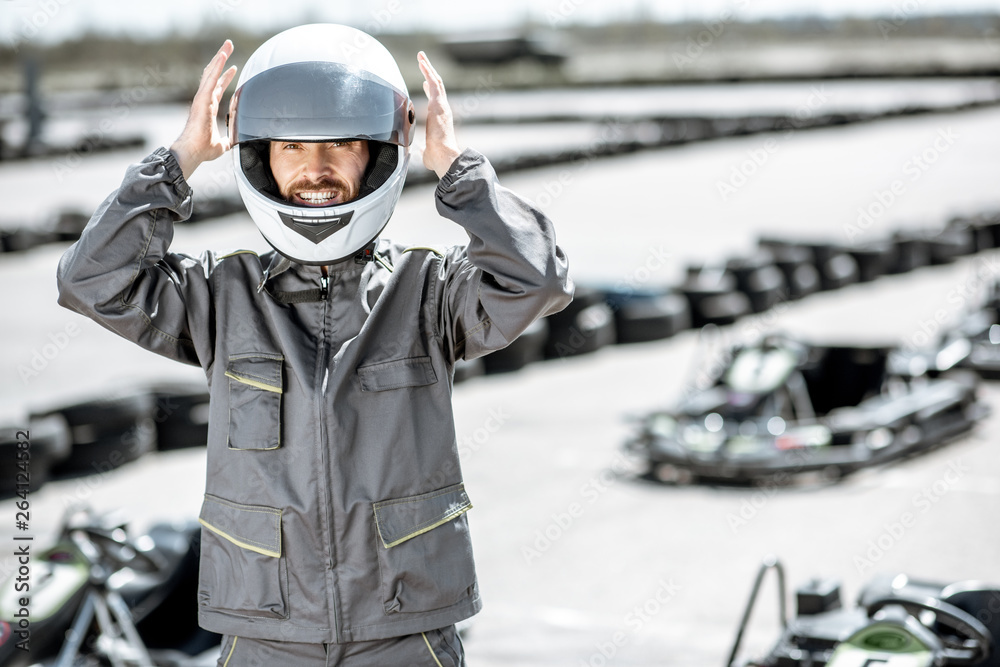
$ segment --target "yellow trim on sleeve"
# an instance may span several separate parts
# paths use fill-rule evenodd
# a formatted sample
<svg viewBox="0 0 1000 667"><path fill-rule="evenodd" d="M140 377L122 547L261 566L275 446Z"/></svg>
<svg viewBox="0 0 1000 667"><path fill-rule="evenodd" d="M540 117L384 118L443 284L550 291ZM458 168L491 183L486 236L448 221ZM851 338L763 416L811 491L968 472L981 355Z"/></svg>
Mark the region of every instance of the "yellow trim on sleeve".
<svg viewBox="0 0 1000 667"><path fill-rule="evenodd" d="M426 250L443 257L444 253L440 250L432 247L426 246L413 246L405 249L401 252L408 252L416 250Z"/></svg>
<svg viewBox="0 0 1000 667"><path fill-rule="evenodd" d="M218 259L225 259L236 255L243 254L249 254L260 257L257 252L250 250L242 249L240 250L236 250L225 254L218 257Z"/></svg>
<svg viewBox="0 0 1000 667"><path fill-rule="evenodd" d="M225 376L247 385L263 390L275 393L282 394L283 392L281 387L267 384L258 380L255 380L235 374L231 371L226 371Z"/></svg>
<svg viewBox="0 0 1000 667"><path fill-rule="evenodd" d="M199 523L208 529L236 545L246 549L266 556L278 558L281 556L280 552L266 549L258 546L251 545L230 535L218 528L210 524L203 519L199 518Z"/></svg>

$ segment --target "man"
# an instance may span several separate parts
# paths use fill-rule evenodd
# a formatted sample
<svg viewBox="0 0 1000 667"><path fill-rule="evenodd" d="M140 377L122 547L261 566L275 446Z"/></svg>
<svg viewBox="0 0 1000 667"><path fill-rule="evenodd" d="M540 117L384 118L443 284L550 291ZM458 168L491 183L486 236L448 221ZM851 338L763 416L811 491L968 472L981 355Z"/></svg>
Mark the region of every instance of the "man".
<svg viewBox="0 0 1000 667"><path fill-rule="evenodd" d="M466 515L471 506L461 480L450 396L454 363L506 346L535 319L566 307L572 291L565 258L544 215L499 185L486 159L471 150L459 151L442 80L422 53L418 58L428 99L424 164L441 178L435 192L437 210L469 231L469 245L444 251L396 246L378 238L402 189L414 116L402 77L388 52L370 36L345 26L312 25L293 28L270 39L247 60L230 106L227 139L216 130L217 109L236 69L224 67L234 48L228 40L207 66L184 130L169 151L161 148L129 170L121 187L102 204L79 241L67 251L59 266L60 303L155 352L204 368L211 391L206 493L200 517L204 527L198 606L201 626L225 635L219 665L464 665L454 624L480 610ZM249 212L274 252L206 253L197 258L168 252L173 223L190 215L193 195L185 179L201 164L231 149L239 187Z"/></svg>

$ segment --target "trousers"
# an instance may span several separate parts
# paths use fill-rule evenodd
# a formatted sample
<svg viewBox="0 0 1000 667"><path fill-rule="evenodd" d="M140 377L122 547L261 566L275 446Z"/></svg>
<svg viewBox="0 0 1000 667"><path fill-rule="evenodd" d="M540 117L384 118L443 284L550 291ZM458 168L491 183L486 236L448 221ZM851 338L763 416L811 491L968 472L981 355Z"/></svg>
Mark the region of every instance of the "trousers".
<svg viewBox="0 0 1000 667"><path fill-rule="evenodd" d="M217 663L218 667L271 667L277 665L284 667L465 667L464 649L455 625L440 629L382 640L334 644L314 644L272 641L229 635L223 637L221 654Z"/></svg>

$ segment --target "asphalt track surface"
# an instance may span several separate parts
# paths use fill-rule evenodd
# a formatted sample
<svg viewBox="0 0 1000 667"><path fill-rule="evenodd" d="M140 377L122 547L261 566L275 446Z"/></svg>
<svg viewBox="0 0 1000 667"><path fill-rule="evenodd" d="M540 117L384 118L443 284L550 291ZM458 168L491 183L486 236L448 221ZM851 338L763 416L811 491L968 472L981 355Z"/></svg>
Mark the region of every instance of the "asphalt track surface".
<svg viewBox="0 0 1000 667"><path fill-rule="evenodd" d="M630 431L627 416L667 404L693 382L722 342L778 329L823 341L920 342L922 334L956 320L986 283L999 275L1000 252L809 297L710 335L689 331L667 341L605 348L591 355L539 363L513 374L477 378L456 387L454 397L466 484L475 509L469 513L485 610L468 624L466 646L470 665L671 665L699 667L723 665L759 562L770 553L782 559L792 586L819 575L840 578L848 602L874 573L891 572L944 582L975 578L1000 583L1000 539L995 528L1000 502L1000 384L984 385L983 396L994 412L973 434L918 458L866 471L835 484L812 481L789 488L730 488L662 485L643 481L620 447ZM671 284L691 259L718 259L748 249L761 232L847 241L850 230L878 239L898 226L941 225L950 215L1000 207L1000 110L995 108L780 135L761 135L514 174L504 177L504 184L544 205L571 260L571 272L579 283ZM200 371L160 360L55 306L54 265L62 249L54 245L0 260L3 399L7 413L167 376L197 378ZM100 509L123 508L139 527L152 520L196 516L204 484L204 452L196 449L152 455L109 473L53 483L32 495L32 532L41 543L52 532L66 503L83 500ZM417 187L403 194L390 229L397 239L461 242L461 232L435 217L429 188ZM207 225L177 229L176 249L261 247L253 226L241 214ZM777 637L775 591L769 584L747 639L748 650L761 650ZM79 329L38 375L23 379L17 372L46 341L73 324ZM763 149L767 156L725 200L717 188ZM857 209L868 210L898 181L902 184L892 202L861 228ZM12 543L14 501L0 502L0 543Z"/></svg>

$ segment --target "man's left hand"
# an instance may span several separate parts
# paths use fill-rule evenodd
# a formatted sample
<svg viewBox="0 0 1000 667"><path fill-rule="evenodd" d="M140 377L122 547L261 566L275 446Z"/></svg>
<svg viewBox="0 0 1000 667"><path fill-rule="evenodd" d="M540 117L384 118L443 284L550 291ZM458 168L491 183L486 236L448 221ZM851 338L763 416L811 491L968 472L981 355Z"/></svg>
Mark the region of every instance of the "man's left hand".
<svg viewBox="0 0 1000 667"><path fill-rule="evenodd" d="M425 54L422 50L417 57L420 69L425 78L423 88L428 100L425 124L426 143L423 153L423 164L434 172L441 178L461 152L456 138L452 112L447 99L443 82Z"/></svg>

